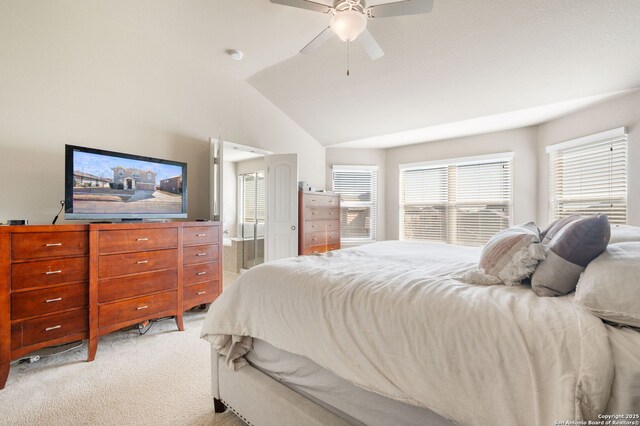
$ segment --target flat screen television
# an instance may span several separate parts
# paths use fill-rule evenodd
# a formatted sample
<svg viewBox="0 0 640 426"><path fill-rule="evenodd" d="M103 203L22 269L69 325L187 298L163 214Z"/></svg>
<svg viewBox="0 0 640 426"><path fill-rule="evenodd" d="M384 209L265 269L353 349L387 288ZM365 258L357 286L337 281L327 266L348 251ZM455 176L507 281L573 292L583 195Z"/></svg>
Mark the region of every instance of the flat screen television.
<svg viewBox="0 0 640 426"><path fill-rule="evenodd" d="M179 162L71 145L65 145L65 219L81 219L86 220L187 218L187 164Z"/></svg>

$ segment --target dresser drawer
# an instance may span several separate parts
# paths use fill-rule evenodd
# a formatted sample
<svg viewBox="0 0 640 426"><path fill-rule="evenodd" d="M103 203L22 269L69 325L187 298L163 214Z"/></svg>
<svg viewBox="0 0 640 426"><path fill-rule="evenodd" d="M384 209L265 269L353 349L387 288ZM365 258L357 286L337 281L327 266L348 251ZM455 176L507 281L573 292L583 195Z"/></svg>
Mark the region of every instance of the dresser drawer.
<svg viewBox="0 0 640 426"><path fill-rule="evenodd" d="M172 248L176 248L178 244L178 232L177 228L160 229L158 228L143 228L139 229L113 230L100 231L99 238L99 250L100 254L119 253Z"/></svg>
<svg viewBox="0 0 640 426"><path fill-rule="evenodd" d="M89 319L87 309L76 310L20 322L12 324L12 349L16 349L60 338L66 336L79 333L87 332Z"/></svg>
<svg viewBox="0 0 640 426"><path fill-rule="evenodd" d="M216 243L215 245L207 245L187 247L183 249L183 264L188 265L218 261L219 255L219 247Z"/></svg>
<svg viewBox="0 0 640 426"><path fill-rule="evenodd" d="M183 272L183 285L188 286L196 283L218 279L218 262L214 263L210 263L193 265L184 267Z"/></svg>
<svg viewBox="0 0 640 426"><path fill-rule="evenodd" d="M320 220L310 221L308 220L304 222L304 228L305 232L310 233L320 232L337 231L339 232L340 227L339 220Z"/></svg>
<svg viewBox="0 0 640 426"><path fill-rule="evenodd" d="M102 305L99 308L99 326L100 328L116 324L127 322L138 319L151 318L156 314L168 311L177 311L177 295L176 291L170 291L149 296L141 297L124 301Z"/></svg>
<svg viewBox="0 0 640 426"><path fill-rule="evenodd" d="M305 246L311 246L331 244L340 243L340 236L339 232L334 231L330 232L325 232L309 233L305 234Z"/></svg>
<svg viewBox="0 0 640 426"><path fill-rule="evenodd" d="M340 249L340 245L339 243L336 243L332 244L328 244L313 246L305 247L305 248L302 254L304 255L322 253L329 251Z"/></svg>
<svg viewBox="0 0 640 426"><path fill-rule="evenodd" d="M88 284L84 283L76 284L31 291L18 292L11 295L11 318L14 320L42 315L65 310L84 307L88 305Z"/></svg>
<svg viewBox="0 0 640 426"><path fill-rule="evenodd" d="M80 256L88 254L88 232L51 232L49 233L24 233L12 235L12 246L11 251L13 260L22 260L69 256Z"/></svg>
<svg viewBox="0 0 640 426"><path fill-rule="evenodd" d="M218 237L219 229L217 225L206 225L208 226L184 227L183 230L183 245L187 246L188 245L209 244L218 242Z"/></svg>
<svg viewBox="0 0 640 426"><path fill-rule="evenodd" d="M152 293L176 289L178 281L178 271L176 267L175 269L156 271L107 279L102 279L99 281L98 298L98 303L105 303Z"/></svg>
<svg viewBox="0 0 640 426"><path fill-rule="evenodd" d="M305 207L305 211L304 216L306 221L322 219L326 220L331 220L335 219L339 220L339 209L334 207Z"/></svg>
<svg viewBox="0 0 640 426"><path fill-rule="evenodd" d="M212 303L218 295L218 289L219 281L210 281L196 284L185 288L183 292L183 308L187 309L201 304Z"/></svg>
<svg viewBox="0 0 640 426"><path fill-rule="evenodd" d="M124 275L146 272L156 270L176 268L178 262L177 250L164 250L100 256L99 261L99 278L106 278Z"/></svg>
<svg viewBox="0 0 640 426"><path fill-rule="evenodd" d="M317 195L313 193L304 193L304 206L313 206L328 207L336 206L340 203L338 202L339 198L334 196L324 195Z"/></svg>
<svg viewBox="0 0 640 426"><path fill-rule="evenodd" d="M88 257L79 257L54 260L44 260L25 263L19 263L13 264L11 273L12 279L11 286L13 290L42 287L80 281L88 281L89 277L88 264Z"/></svg>

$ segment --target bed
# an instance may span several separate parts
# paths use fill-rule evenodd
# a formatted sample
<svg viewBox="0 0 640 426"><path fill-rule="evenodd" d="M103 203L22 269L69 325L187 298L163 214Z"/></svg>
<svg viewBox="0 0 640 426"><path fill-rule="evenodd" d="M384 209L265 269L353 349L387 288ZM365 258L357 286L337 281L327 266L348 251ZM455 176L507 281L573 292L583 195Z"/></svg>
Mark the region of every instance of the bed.
<svg viewBox="0 0 640 426"><path fill-rule="evenodd" d="M227 405L250 424L398 424L461 425L512 424L548 425L567 420L601 420L604 415L640 413L640 333L635 328L610 326L573 301L573 295L549 298L536 296L528 286L487 286L464 284L458 277L477 265L480 249L418 242L389 241L317 255L292 258L260 265L244 274L213 304L203 326L202 336L212 344L212 385L217 411Z"/></svg>

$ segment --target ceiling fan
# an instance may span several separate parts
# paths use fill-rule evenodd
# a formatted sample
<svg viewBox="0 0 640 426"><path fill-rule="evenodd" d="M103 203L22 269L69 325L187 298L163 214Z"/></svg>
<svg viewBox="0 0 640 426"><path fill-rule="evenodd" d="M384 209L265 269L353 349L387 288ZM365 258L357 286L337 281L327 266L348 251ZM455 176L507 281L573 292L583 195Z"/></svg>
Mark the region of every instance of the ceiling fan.
<svg viewBox="0 0 640 426"><path fill-rule="evenodd" d="M343 41L349 43L359 39L371 59L376 60L385 54L366 27L369 19L429 13L433 7L433 0L403 0L367 7L366 0L325 0L329 4L308 0L269 0L273 3L315 11L332 15L329 26L302 49L300 53L309 54L316 50L335 34Z"/></svg>

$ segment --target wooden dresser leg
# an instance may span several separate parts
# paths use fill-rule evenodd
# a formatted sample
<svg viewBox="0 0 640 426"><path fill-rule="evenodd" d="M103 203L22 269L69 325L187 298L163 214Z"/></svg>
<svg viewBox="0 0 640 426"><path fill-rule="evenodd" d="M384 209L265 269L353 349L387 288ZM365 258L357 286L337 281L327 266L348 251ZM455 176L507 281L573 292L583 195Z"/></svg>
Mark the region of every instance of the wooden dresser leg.
<svg viewBox="0 0 640 426"><path fill-rule="evenodd" d="M184 331L183 317L183 313L181 312L175 316L175 318L176 324L179 330L180 331Z"/></svg>
<svg viewBox="0 0 640 426"><path fill-rule="evenodd" d="M87 361L90 362L94 361L96 355L98 344L98 338L92 338L94 339L89 339L89 344L88 357Z"/></svg>
<svg viewBox="0 0 640 426"><path fill-rule="evenodd" d="M216 398L213 399L214 403L214 412L217 413L222 413L226 411L227 409L226 405Z"/></svg>
<svg viewBox="0 0 640 426"><path fill-rule="evenodd" d="M10 368L10 363L2 363L4 364L0 364L0 390L4 389L8 376Z"/></svg>

